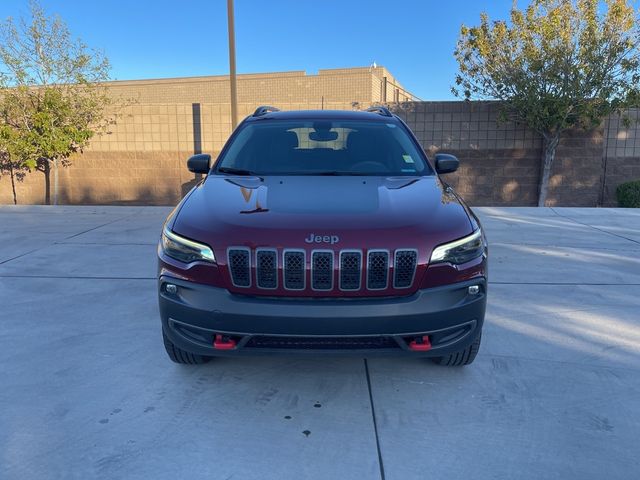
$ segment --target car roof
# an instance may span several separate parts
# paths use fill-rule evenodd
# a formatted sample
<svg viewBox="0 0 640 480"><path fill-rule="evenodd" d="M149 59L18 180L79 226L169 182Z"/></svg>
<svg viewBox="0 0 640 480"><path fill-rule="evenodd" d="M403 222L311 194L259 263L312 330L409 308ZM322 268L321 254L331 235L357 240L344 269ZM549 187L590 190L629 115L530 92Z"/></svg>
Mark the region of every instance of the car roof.
<svg viewBox="0 0 640 480"><path fill-rule="evenodd" d="M398 118L394 115L390 117L376 112L341 110L294 110L290 111L271 111L258 116L248 116L245 121L257 121L269 119L288 120L298 119L327 120L353 120L379 122L398 122Z"/></svg>

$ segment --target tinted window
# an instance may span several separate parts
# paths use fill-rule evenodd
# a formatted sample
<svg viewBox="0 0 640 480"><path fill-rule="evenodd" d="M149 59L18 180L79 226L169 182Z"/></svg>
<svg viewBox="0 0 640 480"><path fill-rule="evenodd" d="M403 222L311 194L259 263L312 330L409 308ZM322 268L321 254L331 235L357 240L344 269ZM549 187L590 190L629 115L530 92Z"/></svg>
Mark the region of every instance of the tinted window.
<svg viewBox="0 0 640 480"><path fill-rule="evenodd" d="M323 121L302 120L296 121L266 120L245 124L236 136L223 157L219 161L217 167L246 170L257 174L294 175L335 174L358 175L423 175L432 173L430 168L402 126L395 123L321 120Z"/></svg>

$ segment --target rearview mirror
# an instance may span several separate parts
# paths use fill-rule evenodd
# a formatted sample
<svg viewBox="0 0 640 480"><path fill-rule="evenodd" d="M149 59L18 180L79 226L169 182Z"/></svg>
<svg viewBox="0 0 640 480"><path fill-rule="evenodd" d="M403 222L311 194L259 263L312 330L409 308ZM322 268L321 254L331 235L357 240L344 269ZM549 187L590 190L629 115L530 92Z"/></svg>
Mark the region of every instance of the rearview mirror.
<svg viewBox="0 0 640 480"><path fill-rule="evenodd" d="M455 156L448 154L439 154L441 153L435 155L435 164L436 170L438 174L443 174L455 172L459 166L459 160Z"/></svg>
<svg viewBox="0 0 640 480"><path fill-rule="evenodd" d="M194 173L199 174L207 174L210 169L211 155L207 154L197 154L192 156L188 159L187 164L188 170Z"/></svg>
<svg viewBox="0 0 640 480"><path fill-rule="evenodd" d="M324 142L335 141L338 137L338 133L333 131L324 131L320 131L310 132L309 135L309 139L313 141Z"/></svg>

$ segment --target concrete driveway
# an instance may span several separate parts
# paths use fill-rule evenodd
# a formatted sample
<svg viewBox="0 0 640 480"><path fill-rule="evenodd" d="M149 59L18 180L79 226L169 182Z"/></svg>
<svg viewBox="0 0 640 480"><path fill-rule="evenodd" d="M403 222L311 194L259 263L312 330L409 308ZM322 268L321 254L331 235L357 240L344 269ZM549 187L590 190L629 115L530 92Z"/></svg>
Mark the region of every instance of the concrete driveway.
<svg viewBox="0 0 640 480"><path fill-rule="evenodd" d="M217 359L204 366L186 367L171 364L162 348L155 293L155 250L161 224L169 209L150 207L0 207L0 479L162 479L191 478L226 479L542 479L635 479L640 473L640 211L613 209L478 208L491 244L489 305L482 348L474 365L466 368L442 368L424 360L401 358L261 358Z"/></svg>

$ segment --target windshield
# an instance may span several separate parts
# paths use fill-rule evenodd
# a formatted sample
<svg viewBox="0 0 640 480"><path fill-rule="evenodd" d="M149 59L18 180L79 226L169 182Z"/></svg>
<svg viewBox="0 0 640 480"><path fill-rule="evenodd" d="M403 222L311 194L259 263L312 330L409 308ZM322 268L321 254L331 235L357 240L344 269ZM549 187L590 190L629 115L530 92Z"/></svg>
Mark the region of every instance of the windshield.
<svg viewBox="0 0 640 480"><path fill-rule="evenodd" d="M432 174L431 169L418 149L403 127L395 123L320 120L269 120L247 123L237 134L223 156L219 159L216 169L219 173L273 175L324 175L411 176Z"/></svg>

